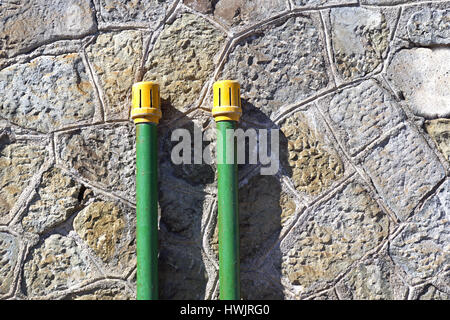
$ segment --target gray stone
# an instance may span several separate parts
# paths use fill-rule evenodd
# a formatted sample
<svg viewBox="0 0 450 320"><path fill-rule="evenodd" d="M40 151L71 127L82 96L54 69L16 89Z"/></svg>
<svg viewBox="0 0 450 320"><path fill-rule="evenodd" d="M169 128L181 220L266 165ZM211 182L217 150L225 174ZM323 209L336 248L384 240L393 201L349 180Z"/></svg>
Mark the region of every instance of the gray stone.
<svg viewBox="0 0 450 320"><path fill-rule="evenodd" d="M122 119L128 119L131 105L131 88L136 79L136 74L141 63L142 49L142 36L140 32L128 30L127 31L107 33L101 34L97 37L95 42L86 49L88 56L97 75L104 94L104 101L106 105L106 116L107 120Z"/></svg>
<svg viewBox="0 0 450 320"><path fill-rule="evenodd" d="M412 211L423 197L434 188L435 185L445 177L445 171L437 157L427 145L424 139L408 125L404 127L393 135L382 140L373 145L362 161L362 165L370 177L375 187L384 200L395 213L399 219L403 221L409 217Z"/></svg>
<svg viewBox="0 0 450 320"><path fill-rule="evenodd" d="M28 185L32 177L37 173L49 153L43 145L33 143L22 140L16 140L13 134L10 130L0 131L0 223L7 223L10 217L11 211L22 192Z"/></svg>
<svg viewBox="0 0 450 320"><path fill-rule="evenodd" d="M213 9L213 5L212 4L213 0L183 0L183 3L197 11L198 11L205 14L208 13L212 13Z"/></svg>
<svg viewBox="0 0 450 320"><path fill-rule="evenodd" d="M409 40L415 44L420 46L433 45L437 44L442 45L450 44L450 9L440 10L424 7L424 9L414 13L410 17L407 24L407 28Z"/></svg>
<svg viewBox="0 0 450 320"><path fill-rule="evenodd" d="M405 98L407 105L412 111L416 115L428 118L446 117L450 115L450 66L447 61L450 61L450 48L413 48L398 51L393 58L387 70L387 78L398 93Z"/></svg>
<svg viewBox="0 0 450 320"><path fill-rule="evenodd" d="M97 101L94 88L91 84L84 65L79 54L74 53L57 56L44 56L36 58L28 63L14 65L0 71L0 116L23 127L37 130L43 132L49 132L73 125L91 123Z"/></svg>
<svg viewBox="0 0 450 320"><path fill-rule="evenodd" d="M96 283L85 287L81 290L77 290L68 296L64 297L64 300L134 300L136 296L135 292L131 291L129 287L121 280L110 280Z"/></svg>
<svg viewBox="0 0 450 320"><path fill-rule="evenodd" d="M83 200L86 195L84 186L76 182L58 169L51 169L43 174L40 185L35 196L29 206L28 211L22 220L22 225L25 231L37 233L43 233L63 222L81 207Z"/></svg>
<svg viewBox="0 0 450 320"><path fill-rule="evenodd" d="M53 1L37 0L20 1L12 1L2 2L0 9L0 57L9 57L29 51L41 45L58 40L72 38L80 38L89 34L95 33L97 29L92 2L88 0L57 0Z"/></svg>
<svg viewBox="0 0 450 320"><path fill-rule="evenodd" d="M223 33L216 29L206 19L190 14L184 14L171 24L165 27L149 55L145 68L144 81L154 81L160 84L161 93L163 118L170 118L171 109L186 111L199 97L200 92L206 80L212 76L215 66L213 60L215 55L219 53L220 49L224 43L225 38Z"/></svg>
<svg viewBox="0 0 450 320"><path fill-rule="evenodd" d="M331 39L334 55L333 59L340 77L344 80L351 80L365 76L373 71L380 65L385 57L389 41L389 30L388 23L385 16L382 11L374 9L369 9L356 7L342 8L335 8L330 10Z"/></svg>
<svg viewBox="0 0 450 320"><path fill-rule="evenodd" d="M350 153L353 156L384 133L393 128L400 123L405 121L406 117L397 104L394 97L381 87L373 80L368 80L354 87L339 91L333 96L328 97L319 101L318 106L322 109L329 119L332 127L338 138Z"/></svg>
<svg viewBox="0 0 450 320"><path fill-rule="evenodd" d="M415 295L415 299L420 300L450 300L450 295L444 292L439 291L438 289L431 285L428 285L421 288L423 290L416 290L418 291Z"/></svg>
<svg viewBox="0 0 450 320"><path fill-rule="evenodd" d="M277 15L288 9L288 4L286 0L218 0L214 7L214 16L228 25L233 26L242 26L248 24L253 24Z"/></svg>
<svg viewBox="0 0 450 320"><path fill-rule="evenodd" d="M299 220L287 236L281 243L280 248L282 261L281 265L282 273L290 287L301 297L306 294L311 293L334 282L337 277L345 272L354 263L362 258L371 250L378 246L387 238L389 231L389 219L366 189L358 181L351 181L327 200L322 201L308 212L307 216Z"/></svg>
<svg viewBox="0 0 450 320"><path fill-rule="evenodd" d="M292 1L294 5L295 6L303 8L317 8L326 6L339 5L343 5L354 4L358 3L358 0L294 0Z"/></svg>
<svg viewBox="0 0 450 320"><path fill-rule="evenodd" d="M437 147L442 153L446 159L450 162L450 119L446 119L442 118L442 119L429 120L425 122L425 129L427 133L431 136Z"/></svg>
<svg viewBox="0 0 450 320"><path fill-rule="evenodd" d="M56 138L56 147L57 161L60 162L72 172L100 187L132 201L135 199L135 141L134 124L112 124L88 127L81 129L68 131L58 134Z"/></svg>
<svg viewBox="0 0 450 320"><path fill-rule="evenodd" d="M0 291L0 295L6 294L10 292L12 288L12 284L14 283L15 272L14 271L17 264L20 252L19 251L19 244L15 237L8 233L4 232L0 232Z"/></svg>
<svg viewBox="0 0 450 320"><path fill-rule="evenodd" d="M360 0L361 4L374 5L395 5L407 3L412 2L418 2L423 0Z"/></svg>
<svg viewBox="0 0 450 320"><path fill-rule="evenodd" d="M329 79L322 36L320 30L321 26L317 16L306 15L283 20L259 30L254 34L241 40L228 58L221 76L222 79L234 79L240 82L242 100L244 111L248 108L255 107L273 119L283 106L301 101L320 92L328 86Z"/></svg>
<svg viewBox="0 0 450 320"><path fill-rule="evenodd" d="M336 286L336 290L339 295L340 299L351 300L404 300L408 292L408 287L396 273L396 267L386 254L376 258L372 261L369 260L359 264L344 277Z"/></svg>
<svg viewBox="0 0 450 320"><path fill-rule="evenodd" d="M100 19L107 23L115 23L119 24L128 23L138 23L148 25L153 29L156 29L164 18L169 7L173 4L174 0L131 0L133 1L125 0L100 0L99 5Z"/></svg>
<svg viewBox="0 0 450 320"><path fill-rule="evenodd" d="M45 241L31 252L30 258L23 267L26 290L28 297L35 297L44 296L59 290L64 290L76 285L80 285L90 280L95 274L88 261L88 257L77 245L73 239L57 234L52 234Z"/></svg>
<svg viewBox="0 0 450 320"><path fill-rule="evenodd" d="M449 219L450 197L450 181L448 178L438 189L433 196L426 200L419 212L413 216L404 229L393 239L389 248L389 254L395 263L403 270L406 275L406 280L411 284L416 284L447 271L450 261L450 226ZM448 281L445 286L447 290L450 290Z"/></svg>
<svg viewBox="0 0 450 320"><path fill-rule="evenodd" d="M285 298L282 286L278 284L274 280L270 281L269 275L252 271L254 272L248 273L241 273L241 298L244 300L282 300Z"/></svg>
<svg viewBox="0 0 450 320"><path fill-rule="evenodd" d="M159 273L161 281L159 282L160 292L159 298L165 300L169 299L174 300L203 300L205 297L205 291L207 280L207 274L202 259L200 247L190 246L186 246L180 243L176 246L168 244L162 241L160 246L159 257Z"/></svg>

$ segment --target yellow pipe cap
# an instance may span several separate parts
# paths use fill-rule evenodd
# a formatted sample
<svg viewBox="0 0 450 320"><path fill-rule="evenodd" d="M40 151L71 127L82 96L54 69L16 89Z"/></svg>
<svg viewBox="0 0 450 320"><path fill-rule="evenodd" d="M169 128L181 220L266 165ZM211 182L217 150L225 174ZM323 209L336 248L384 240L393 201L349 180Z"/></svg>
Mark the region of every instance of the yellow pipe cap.
<svg viewBox="0 0 450 320"><path fill-rule="evenodd" d="M135 124L140 123L146 123L150 122L158 124L159 120L162 116L160 105L160 95L159 84L152 82L138 82L132 85L132 104L131 117L134 121Z"/></svg>
<svg viewBox="0 0 450 320"><path fill-rule="evenodd" d="M214 83L213 88L213 106L212 113L214 117L216 122L225 120L232 121L239 121L240 117L242 113L240 93L240 86L238 81L232 80L222 80Z"/></svg>

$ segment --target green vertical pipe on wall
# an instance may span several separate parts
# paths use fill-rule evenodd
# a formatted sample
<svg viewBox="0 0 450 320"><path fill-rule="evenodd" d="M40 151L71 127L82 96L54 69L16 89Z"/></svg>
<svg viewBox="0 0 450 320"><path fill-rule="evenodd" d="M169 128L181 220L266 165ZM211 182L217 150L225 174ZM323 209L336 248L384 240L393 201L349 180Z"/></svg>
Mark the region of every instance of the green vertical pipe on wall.
<svg viewBox="0 0 450 320"><path fill-rule="evenodd" d="M157 125L154 123L138 123L136 126L136 204L137 224L136 228L137 254L137 300L153 300L158 299L158 211L157 203L158 199L157 178Z"/></svg>
<svg viewBox="0 0 450 320"><path fill-rule="evenodd" d="M219 232L218 236L219 246L219 264L220 300L236 300L240 299L239 248L239 228L238 205L238 181L236 157L236 147L234 139L227 139L226 131L230 129L234 130L236 125L236 121L219 121L217 124L218 135L217 148L218 162L217 166L218 178L218 228ZM227 163L227 154L233 150L234 158L234 163Z"/></svg>
<svg viewBox="0 0 450 320"><path fill-rule="evenodd" d="M136 243L137 265L137 300L154 300L158 299L158 190L157 125L162 115L160 107L160 102L159 85L154 82L136 82L132 87L132 103L131 116L136 126Z"/></svg>

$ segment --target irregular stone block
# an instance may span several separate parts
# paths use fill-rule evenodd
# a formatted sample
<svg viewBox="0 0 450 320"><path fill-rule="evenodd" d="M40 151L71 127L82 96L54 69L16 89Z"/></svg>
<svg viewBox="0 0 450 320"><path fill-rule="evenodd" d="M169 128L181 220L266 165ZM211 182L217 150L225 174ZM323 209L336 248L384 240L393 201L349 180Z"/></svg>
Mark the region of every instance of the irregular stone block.
<svg viewBox="0 0 450 320"><path fill-rule="evenodd" d="M422 0L360 0L361 5L362 4L373 5L395 5L400 4L414 2L418 2Z"/></svg>
<svg viewBox="0 0 450 320"><path fill-rule="evenodd" d="M418 290L416 291L420 291L415 294L415 300L450 300L450 295L444 292L439 291L438 289L431 285L428 285L421 288L423 290Z"/></svg>
<svg viewBox="0 0 450 320"><path fill-rule="evenodd" d="M281 130L284 134L287 141L288 149L288 158L289 174L297 191L315 196L319 194L331 186L333 182L339 180L344 174L344 164L327 137L321 132L324 132L316 116L312 113L311 108L306 111L300 111L287 118L281 125Z"/></svg>
<svg viewBox="0 0 450 320"><path fill-rule="evenodd" d="M450 96L448 93L450 89L450 66L447 61L450 61L450 48L437 48L433 49L425 48L413 48L398 51L393 58L387 69L387 78L398 93L405 98L408 108L409 106L414 114L428 118L446 117L450 115Z"/></svg>
<svg viewBox="0 0 450 320"><path fill-rule="evenodd" d="M0 71L0 116L12 122L25 128L33 129L46 133L72 125L89 123L93 119L97 99L79 53L58 56L44 56L36 58L27 63L14 65Z"/></svg>
<svg viewBox="0 0 450 320"><path fill-rule="evenodd" d="M18 199L22 192L28 185L33 175L37 173L47 157L48 153L45 146L22 140L17 140L8 128L4 131L0 131L0 222L7 223L9 216L11 210Z"/></svg>
<svg viewBox="0 0 450 320"><path fill-rule="evenodd" d="M415 214L407 225L391 242L389 249L389 253L395 264L399 266L403 270L406 275L406 280L411 284L416 284L440 274L448 270L450 246L450 228L449 218L450 198L450 181L448 178L438 189L433 196L426 201L419 212ZM449 284L447 281L446 289L449 290ZM416 175L417 178L423 175Z"/></svg>
<svg viewBox="0 0 450 320"><path fill-rule="evenodd" d="M313 292L331 283L354 263L385 240L389 233L389 219L366 189L358 181L352 181L340 189L330 198L320 203L313 208L304 219L299 220L281 244L279 249L281 254L280 260L274 259L274 263L280 263L284 279L293 289L300 296Z"/></svg>
<svg viewBox="0 0 450 320"><path fill-rule="evenodd" d="M367 154L361 162L378 192L384 200L395 213L399 219L403 221L407 219L420 200L440 181L445 177L445 171L437 157L427 145L424 139L415 131L409 126L405 126L393 135L381 140L371 147Z"/></svg>
<svg viewBox="0 0 450 320"><path fill-rule="evenodd" d="M330 27L331 41L334 54L333 59L340 77L344 80L351 80L357 78L363 77L373 71L380 65L385 57L389 42L389 34L390 32L387 19L382 11L357 7L344 7L330 9Z"/></svg>
<svg viewBox="0 0 450 320"><path fill-rule="evenodd" d="M88 257L77 245L73 239L57 234L52 234L43 243L34 249L31 253L30 259L26 262L23 268L24 272L24 279L26 287L26 293L29 297L42 296L52 293L58 290L64 290L76 285L80 285L89 280L96 275L88 261Z"/></svg>
<svg viewBox="0 0 450 320"><path fill-rule="evenodd" d="M166 26L159 37L150 53L145 67L147 71L144 77L144 81L155 81L159 83L161 91L163 118L169 118L170 114L165 113L164 110L176 109L182 111L187 110L199 97L200 92L206 80L211 77L215 68L213 58L218 53L225 39L225 35L210 24L207 20L192 14L184 14L171 24Z"/></svg>
<svg viewBox="0 0 450 320"><path fill-rule="evenodd" d="M229 26L242 26L246 24L253 24L277 15L289 8L286 0L260 0L256 1L252 0L218 0L214 7L214 16Z"/></svg>
<svg viewBox="0 0 450 320"><path fill-rule="evenodd" d="M338 292L340 299L353 300L403 300L407 297L408 287L396 273L396 267L392 262L388 256L383 255L374 259L373 261L366 261L360 264L346 275L336 286L336 291Z"/></svg>
<svg viewBox="0 0 450 320"><path fill-rule="evenodd" d="M43 44L58 40L72 38L81 38L89 34L95 33L97 29L92 2L88 0L57 0L53 1L37 0L17 1L10 1L2 3L0 19L0 57L9 57L29 51Z"/></svg>
<svg viewBox="0 0 450 320"><path fill-rule="evenodd" d="M68 219L73 213L80 209L85 196L86 187L76 182L71 178L63 173L59 169L53 168L43 174L40 185L37 192L28 208L27 213L22 220L22 225L25 231L32 232L40 234L45 232Z"/></svg>
<svg viewBox="0 0 450 320"><path fill-rule="evenodd" d="M60 162L75 174L104 189L117 194L131 201L135 200L135 141L134 124L112 124L90 127L59 133L56 137L56 147L57 161Z"/></svg>
<svg viewBox="0 0 450 320"><path fill-rule="evenodd" d="M230 54L221 75L221 79L234 79L240 81L243 109L249 108L246 104L257 108L272 119L276 117L282 107L286 105L301 101L316 94L327 87L329 83L329 78L326 61L320 23L317 16L306 15L291 18L278 22L274 25L268 26L241 40Z"/></svg>
<svg viewBox="0 0 450 320"><path fill-rule="evenodd" d="M97 38L95 42L86 49L87 54L98 77L105 96L104 99L106 106L106 116L107 120L116 119L128 119L131 102L131 87L135 81L136 73L141 63L142 49L142 36L140 32L128 30L126 31L100 34Z"/></svg>
<svg viewBox="0 0 450 320"><path fill-rule="evenodd" d="M431 136L437 147L442 153L447 160L450 161L450 119L437 119L435 120L429 120L425 122L425 129L427 133Z"/></svg>
<svg viewBox="0 0 450 320"><path fill-rule="evenodd" d="M338 91L335 95L320 100L318 105L323 111L329 119L332 127L339 140L353 156L384 133L393 128L400 123L406 120L406 117L397 104L394 97L381 87L373 80L368 80L354 87Z"/></svg>
<svg viewBox="0 0 450 320"><path fill-rule="evenodd" d="M15 237L8 233L4 232L0 232L0 291L0 295L9 293L12 288L12 284L14 283L14 279L15 275L14 270L18 261L19 255L19 244Z"/></svg>
<svg viewBox="0 0 450 320"><path fill-rule="evenodd" d="M450 9L439 10L435 9L431 9L428 7L424 7L423 9L411 15L407 24L407 29L410 41L417 45L425 46L438 44L441 45L446 45L450 44Z"/></svg>
<svg viewBox="0 0 450 320"><path fill-rule="evenodd" d="M120 275L123 271L132 269L136 265L135 244L135 231L134 233L135 221L130 218L135 215L135 211L128 208L118 203L107 200L100 199L93 202L79 212L73 221L73 227L79 236L108 267Z"/></svg>
<svg viewBox="0 0 450 320"><path fill-rule="evenodd" d="M166 14L168 8L173 4L174 0L131 0L133 1L125 0L99 0L100 14L100 19L108 23L138 23L150 25L152 29L156 29L159 25Z"/></svg>

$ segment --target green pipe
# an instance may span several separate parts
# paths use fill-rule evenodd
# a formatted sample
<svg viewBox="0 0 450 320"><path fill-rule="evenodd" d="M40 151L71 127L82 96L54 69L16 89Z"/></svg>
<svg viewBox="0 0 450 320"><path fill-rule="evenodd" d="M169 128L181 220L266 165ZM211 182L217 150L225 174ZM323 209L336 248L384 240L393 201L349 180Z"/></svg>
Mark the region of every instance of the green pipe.
<svg viewBox="0 0 450 320"><path fill-rule="evenodd" d="M228 164L226 160L229 149L234 148L234 160L236 160L236 146L234 140L228 142L226 132L229 129L235 130L236 121L217 121L218 139L217 143L218 161L217 169L218 175L218 212L219 268L220 300L240 300L239 247L238 187L237 165L236 162Z"/></svg>
<svg viewBox="0 0 450 320"><path fill-rule="evenodd" d="M157 179L157 127L155 123L138 123L136 126L136 203L137 225L136 229L137 253L137 300L154 300L158 299L158 213L157 202L158 198Z"/></svg>
<svg viewBox="0 0 450 320"><path fill-rule="evenodd" d="M133 85L132 90L132 102L131 117L136 125L136 239L137 269L137 300L154 300L158 299L158 180L157 164L158 166L157 149L157 125L161 117L159 88L158 84L151 82L138 82Z"/></svg>
<svg viewBox="0 0 450 320"><path fill-rule="evenodd" d="M212 113L215 119L217 126L217 160L218 188L218 226L219 256L219 276L220 300L240 300L240 276L239 233L238 196L238 179L236 145L234 135L234 131L242 113L240 94L240 86L238 82L233 80L224 80L216 82L213 86L213 106Z"/></svg>

